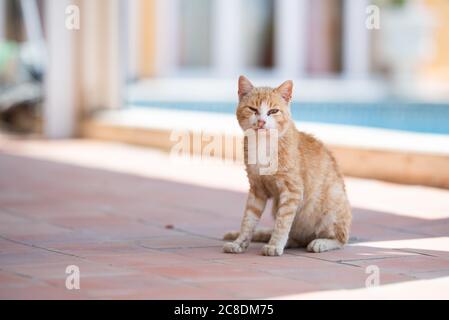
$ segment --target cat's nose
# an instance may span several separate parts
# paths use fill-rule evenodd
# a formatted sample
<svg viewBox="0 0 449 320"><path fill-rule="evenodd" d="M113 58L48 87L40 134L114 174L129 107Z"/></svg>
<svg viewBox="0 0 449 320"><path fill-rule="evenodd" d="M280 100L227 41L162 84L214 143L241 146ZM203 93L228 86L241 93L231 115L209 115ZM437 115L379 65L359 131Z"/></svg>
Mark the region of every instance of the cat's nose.
<svg viewBox="0 0 449 320"><path fill-rule="evenodd" d="M267 121L262 120L258 120L258 124L257 122L258 126L258 128L263 128L265 126L266 122Z"/></svg>

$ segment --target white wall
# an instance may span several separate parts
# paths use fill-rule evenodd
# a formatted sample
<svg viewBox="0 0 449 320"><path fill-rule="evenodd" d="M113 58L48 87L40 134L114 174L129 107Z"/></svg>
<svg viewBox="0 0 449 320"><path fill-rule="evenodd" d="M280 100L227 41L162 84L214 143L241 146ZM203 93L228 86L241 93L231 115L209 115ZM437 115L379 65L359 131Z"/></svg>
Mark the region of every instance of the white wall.
<svg viewBox="0 0 449 320"><path fill-rule="evenodd" d="M77 39L76 31L68 30L65 26L65 8L73 2L69 0L46 0L45 5L46 26L48 39L48 66L45 83L45 100L43 113L44 117L44 134L49 138L66 138L74 135L76 128L76 117L79 100L78 56L76 43Z"/></svg>

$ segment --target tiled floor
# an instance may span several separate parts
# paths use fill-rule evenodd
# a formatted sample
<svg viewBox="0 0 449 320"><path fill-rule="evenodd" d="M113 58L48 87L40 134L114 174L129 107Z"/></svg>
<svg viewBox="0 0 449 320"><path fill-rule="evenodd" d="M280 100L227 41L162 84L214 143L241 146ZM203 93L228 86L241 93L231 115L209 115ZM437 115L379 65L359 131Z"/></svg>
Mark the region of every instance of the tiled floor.
<svg viewBox="0 0 449 320"><path fill-rule="evenodd" d="M288 249L283 257L264 257L260 255L261 244L255 244L243 255L229 255L221 252L223 232L238 228L247 188L243 169L238 166L227 166L213 163L206 166L174 162L160 152L127 146L89 141L16 141L3 136L0 140L0 298L127 299L310 298L449 298L449 191L415 186L403 186L373 181L347 178L347 184L354 215L351 243L343 250L311 255L302 249ZM66 289L66 268L72 264L80 269L80 290ZM366 288L366 283L372 283L373 270L379 270L380 288ZM267 213L262 224L270 224Z"/></svg>

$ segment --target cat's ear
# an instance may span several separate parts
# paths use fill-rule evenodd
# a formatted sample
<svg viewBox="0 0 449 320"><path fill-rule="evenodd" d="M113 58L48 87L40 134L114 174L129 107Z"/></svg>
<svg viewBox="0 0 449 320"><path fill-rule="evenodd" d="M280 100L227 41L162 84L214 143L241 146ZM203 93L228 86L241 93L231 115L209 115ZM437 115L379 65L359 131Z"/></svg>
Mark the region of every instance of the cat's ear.
<svg viewBox="0 0 449 320"><path fill-rule="evenodd" d="M240 76L238 82L238 93L239 99L241 99L251 91L254 87L250 81L245 77L244 76Z"/></svg>
<svg viewBox="0 0 449 320"><path fill-rule="evenodd" d="M279 87L275 89L283 98L286 102L290 102L292 97L293 83L291 80L286 80L288 81L283 82Z"/></svg>

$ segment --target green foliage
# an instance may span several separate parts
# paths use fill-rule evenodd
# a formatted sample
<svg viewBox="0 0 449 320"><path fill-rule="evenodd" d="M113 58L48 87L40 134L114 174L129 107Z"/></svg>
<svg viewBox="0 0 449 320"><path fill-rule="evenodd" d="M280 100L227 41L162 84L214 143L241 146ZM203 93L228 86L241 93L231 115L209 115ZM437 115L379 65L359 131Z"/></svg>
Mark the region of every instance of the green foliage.
<svg viewBox="0 0 449 320"><path fill-rule="evenodd" d="M406 4L407 0L374 0L374 3L379 5L382 6L400 7L404 6Z"/></svg>
<svg viewBox="0 0 449 320"><path fill-rule="evenodd" d="M389 1L392 5L397 6L403 6L406 2L406 0L391 0Z"/></svg>
<svg viewBox="0 0 449 320"><path fill-rule="evenodd" d="M19 51L17 43L13 42L0 42L0 73L4 71L7 65L12 61L18 56L18 51Z"/></svg>

